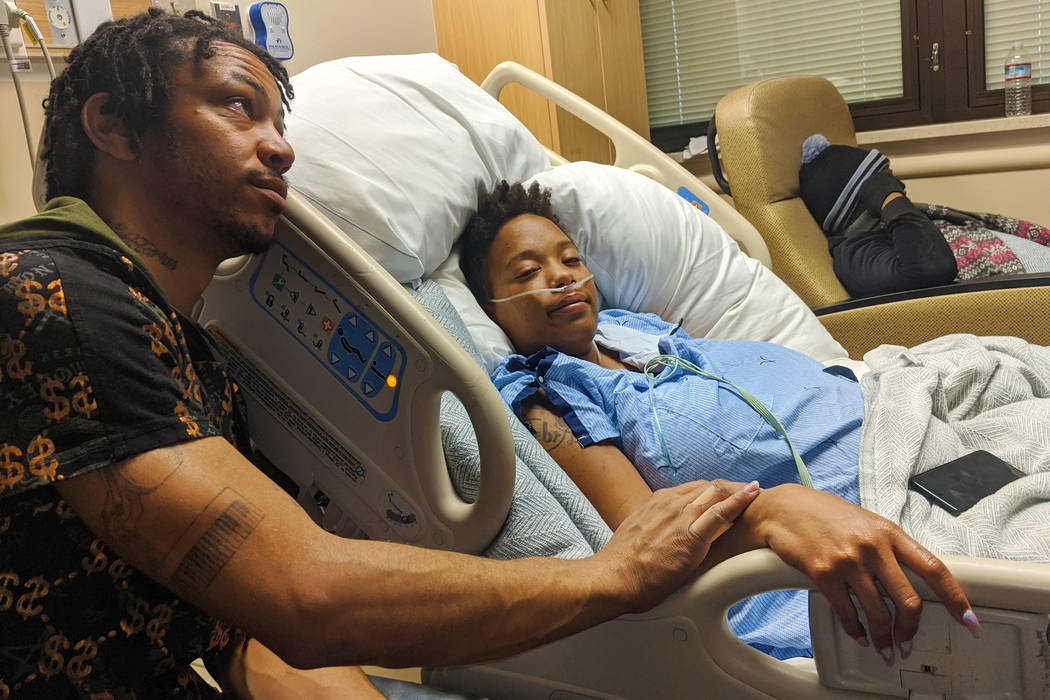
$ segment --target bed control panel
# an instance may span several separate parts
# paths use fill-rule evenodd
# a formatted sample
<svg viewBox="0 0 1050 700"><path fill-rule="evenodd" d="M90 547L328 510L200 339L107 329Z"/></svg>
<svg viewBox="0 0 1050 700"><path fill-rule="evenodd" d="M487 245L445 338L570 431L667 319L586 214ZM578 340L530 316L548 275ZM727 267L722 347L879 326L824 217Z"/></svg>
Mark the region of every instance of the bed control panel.
<svg viewBox="0 0 1050 700"><path fill-rule="evenodd" d="M448 528L429 509L407 461L412 450L408 418L413 394L432 369L408 334L386 312L295 230L282 225L267 250L238 264L228 261L205 293L199 320L215 339L245 400L251 434L260 460L285 476L282 485L321 527L340 536L389 540L442 548L454 540Z"/></svg>
<svg viewBox="0 0 1050 700"><path fill-rule="evenodd" d="M244 399L258 466L286 491L326 530L344 536L389 540L476 553L489 544L507 517L515 473L513 446L501 399L482 369L399 284L354 243L291 190L287 208L266 251L222 262L193 314L215 340ZM446 391L458 396L473 423L482 457L479 496L471 503L463 500L452 485L442 446L440 403Z"/></svg>
<svg viewBox="0 0 1050 700"><path fill-rule="evenodd" d="M396 417L401 382L405 368L405 352L402 346L344 296L336 288L279 241L275 241L264 255L252 278L250 287L252 299L287 333L313 356L378 420L387 421Z"/></svg>

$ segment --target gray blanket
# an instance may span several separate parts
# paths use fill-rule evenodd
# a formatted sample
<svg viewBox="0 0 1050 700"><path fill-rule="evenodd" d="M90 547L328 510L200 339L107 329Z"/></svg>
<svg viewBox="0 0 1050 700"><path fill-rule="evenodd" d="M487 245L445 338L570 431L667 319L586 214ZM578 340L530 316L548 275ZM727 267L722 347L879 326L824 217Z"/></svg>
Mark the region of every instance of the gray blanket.
<svg viewBox="0 0 1050 700"><path fill-rule="evenodd" d="M861 378L866 412L860 446L861 505L899 524L928 549L939 554L957 554L1024 561L1050 562L1050 348L1031 345L1017 338L950 335L908 349L886 345L869 352L864 359L873 371ZM955 518L907 488L908 477L980 448L989 451L1026 474Z"/></svg>

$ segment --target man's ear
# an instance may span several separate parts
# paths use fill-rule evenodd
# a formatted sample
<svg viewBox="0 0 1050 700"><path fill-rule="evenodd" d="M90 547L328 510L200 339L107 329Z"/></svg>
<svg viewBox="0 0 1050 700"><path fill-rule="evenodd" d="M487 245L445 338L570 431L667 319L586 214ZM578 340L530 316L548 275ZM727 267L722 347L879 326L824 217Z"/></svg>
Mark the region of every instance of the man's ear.
<svg viewBox="0 0 1050 700"><path fill-rule="evenodd" d="M109 100L109 93L102 92L91 95L85 102L81 111L81 122L86 135L99 150L119 160L127 161L134 160L137 155L132 145L131 132L125 123L114 113L106 113L102 111Z"/></svg>

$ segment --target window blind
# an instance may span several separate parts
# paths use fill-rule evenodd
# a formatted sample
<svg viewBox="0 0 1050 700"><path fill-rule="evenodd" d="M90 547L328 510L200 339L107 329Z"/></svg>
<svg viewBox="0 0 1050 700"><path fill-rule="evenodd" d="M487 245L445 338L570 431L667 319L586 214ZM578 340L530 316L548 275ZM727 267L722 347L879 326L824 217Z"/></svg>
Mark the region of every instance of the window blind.
<svg viewBox="0 0 1050 700"><path fill-rule="evenodd" d="M900 6L899 0L673 0L640 0L645 66L651 126L657 127L709 120L719 99L735 88L766 78L790 74L816 74L828 78L850 103L898 97L903 95Z"/></svg>
<svg viewBox="0 0 1050 700"><path fill-rule="evenodd" d="M1047 35L1050 30L1050 0L984 0L985 56L985 89L1002 89L1004 85L1004 65L1007 57L1011 56L1013 43L1017 41L1023 42L1022 55L1032 63L1032 79L1034 84L1050 82L1050 62L1046 54L1050 47Z"/></svg>

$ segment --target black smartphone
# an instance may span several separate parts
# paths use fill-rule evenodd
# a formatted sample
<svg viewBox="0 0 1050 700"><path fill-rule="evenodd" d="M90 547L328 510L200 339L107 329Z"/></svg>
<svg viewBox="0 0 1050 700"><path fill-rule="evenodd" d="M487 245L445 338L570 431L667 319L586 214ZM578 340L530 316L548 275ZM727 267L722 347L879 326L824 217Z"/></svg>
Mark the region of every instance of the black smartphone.
<svg viewBox="0 0 1050 700"><path fill-rule="evenodd" d="M909 488L923 495L933 504L956 516L971 507L983 498L997 491L1005 485L1026 475L1008 463L984 450L978 450L909 478Z"/></svg>

